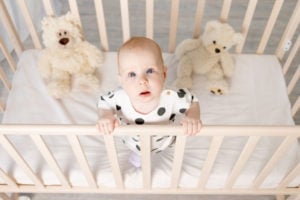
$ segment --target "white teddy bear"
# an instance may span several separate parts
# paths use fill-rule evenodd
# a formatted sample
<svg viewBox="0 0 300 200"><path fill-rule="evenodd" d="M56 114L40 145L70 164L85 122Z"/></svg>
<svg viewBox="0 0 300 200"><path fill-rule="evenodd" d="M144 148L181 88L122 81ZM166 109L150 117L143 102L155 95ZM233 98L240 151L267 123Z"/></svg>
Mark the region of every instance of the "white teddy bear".
<svg viewBox="0 0 300 200"><path fill-rule="evenodd" d="M61 17L45 17L42 21L42 30L43 32L42 37L45 48L43 49L39 58L39 69L41 76L45 79L49 93L56 98L61 98L65 97L74 89L75 91L94 92L99 88L99 80L95 74L96 69L102 65L104 61L103 52L83 39L82 29L78 20L69 12Z"/></svg>
<svg viewBox="0 0 300 200"><path fill-rule="evenodd" d="M209 89L213 94L219 95L227 93L229 89L229 78L234 74L235 63L228 51L232 46L239 43L243 38L242 34L236 33L230 25L216 21L210 21L206 24L204 32L200 38L196 39L187 39L180 43L176 49L175 54L179 62L177 73L177 78L174 83L175 86L180 88L184 87L188 88L192 88L192 73L201 74L206 76L208 81Z"/></svg>

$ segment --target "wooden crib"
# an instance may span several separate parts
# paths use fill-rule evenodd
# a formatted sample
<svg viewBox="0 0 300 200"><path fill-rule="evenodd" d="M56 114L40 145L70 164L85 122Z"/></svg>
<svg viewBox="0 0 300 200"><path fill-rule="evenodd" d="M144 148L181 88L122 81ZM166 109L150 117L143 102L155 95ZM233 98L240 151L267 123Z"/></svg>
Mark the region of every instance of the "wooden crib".
<svg viewBox="0 0 300 200"><path fill-rule="evenodd" d="M210 138L205 159L199 168L200 172L196 178L196 185L186 187L182 182L183 167L185 162L185 152L189 152L188 142L189 138L183 135L181 126L163 126L159 125L129 126L117 128L113 135L104 135L98 132L93 124L57 124L23 123L15 120L15 123L1 123L0 128L0 150L10 158L11 163L1 163L0 171L0 199L12 199L17 196L10 194L27 193L129 193L152 194L227 194L276 195L277 199L283 199L288 195L300 196L300 181L295 181L300 173L300 159L290 166L275 186L261 187L264 182L270 174L292 148L299 149L300 126L287 124L263 124L251 125L205 124L200 133L196 137ZM187 38L196 38L200 36L204 22L208 20L219 19L224 22L235 23L235 29L239 31L245 36L245 40L234 49L235 55L246 54L254 54L260 56L268 54L274 55L281 65L283 75L287 84L287 91L292 106L290 112L297 124L300 104L299 91L299 79L300 75L299 54L300 39L299 34L300 8L300 1L269 0L270 9L265 12L264 16L255 16L260 8L260 1L254 0L241 2L236 0L210 1L201 0L185 1L175 0L163 3L170 7L168 18L160 18L156 10L160 11L162 2L150 0L135 2L144 5L144 22L137 20L136 12L133 1L124 0L116 1L114 9L106 7L106 1L95 0L89 2L95 9L95 26L100 34L97 38L99 48L106 52L115 52L118 46L132 36L140 33L131 33L132 27L143 27L143 35L152 38L160 43L164 52L172 54L180 41ZM7 39L0 37L0 45L2 54L5 59L1 61L0 72L1 84L6 90L1 91L0 111L6 113L6 100L13 86L12 82L20 57L30 48L43 49L40 37L40 30L29 5L33 5L29 1L19 0L12 1L18 8L29 38L23 38L16 24L16 12L11 12L10 7L4 0L0 0L0 18L4 31L7 35ZM120 151L116 138L125 135L140 135L142 166L140 170L141 184L137 187L128 187L126 180L127 175L120 163ZM157 163L153 164L151 156L151 135L175 135L177 139L171 160L168 185L163 187L156 186L157 179L153 177ZM257 173L249 186L240 188L234 186L259 143L266 138L280 140L273 152ZM216 187L206 187L217 162L224 141L233 138L242 138L245 142L239 147L240 152L233 162L221 186ZM86 146L82 142L81 138L101 137L102 144L108 160L113 185L103 185L99 183L100 176L96 175L95 166L90 164L92 158L87 158ZM55 136L63 137L70 146L68 154L73 156L78 165L86 184L75 184L67 170L63 169L51 146L44 139ZM11 138L26 137L31 143L42 159L38 165L47 165L52 174L59 181L55 183L47 183L40 169L34 168L24 153ZM181 11L186 5L195 8L189 19L191 23L190 30L182 30ZM80 5L84 1L68 0L69 8L82 22L84 13L80 12ZM44 11L43 16L56 14L54 1L44 0L40 2ZM121 39L108 34L110 27L121 26L118 30L121 35ZM294 7L289 16L282 16L285 5L292 2ZM15 173L17 167L27 176L29 182L19 180ZM258 28L256 18L263 18L264 24L259 32L253 32L253 27ZM167 23L167 29L156 29L158 23ZM115 46L109 46L114 39L121 41ZM118 18L117 23L113 25L109 23L112 18ZM236 9L244 9L241 15L237 16ZM211 15L211 9L218 7L215 15ZM284 22L280 25L276 24L279 18ZM87 31L83 31L89 42ZM189 35L181 31L191 31ZM249 42L249 37L256 38ZM280 31L277 27L283 27Z"/></svg>

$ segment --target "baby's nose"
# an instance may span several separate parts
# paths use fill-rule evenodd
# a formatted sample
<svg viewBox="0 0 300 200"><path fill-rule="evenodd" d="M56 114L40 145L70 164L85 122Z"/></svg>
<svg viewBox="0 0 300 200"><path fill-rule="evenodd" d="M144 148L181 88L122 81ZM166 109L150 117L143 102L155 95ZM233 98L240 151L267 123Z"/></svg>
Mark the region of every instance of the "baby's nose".
<svg viewBox="0 0 300 200"><path fill-rule="evenodd" d="M148 82L148 81L146 77L145 76L141 76L139 82L141 85L149 83Z"/></svg>

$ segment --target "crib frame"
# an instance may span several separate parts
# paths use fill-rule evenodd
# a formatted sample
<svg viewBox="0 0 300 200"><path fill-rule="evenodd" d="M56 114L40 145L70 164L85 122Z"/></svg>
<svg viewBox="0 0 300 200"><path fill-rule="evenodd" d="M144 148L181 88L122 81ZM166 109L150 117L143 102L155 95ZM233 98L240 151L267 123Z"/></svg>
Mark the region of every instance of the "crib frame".
<svg viewBox="0 0 300 200"><path fill-rule="evenodd" d="M272 166L276 164L288 149L291 142L300 138L300 126L205 126L201 131L201 136L209 136L213 138L203 170L205 175L199 179L198 188L192 189L178 188L178 184L184 152L186 138L183 134L181 128L176 126L128 126L115 129L114 135L132 135L141 134L143 185L143 189L129 189L125 187L117 156L116 148L114 142L114 136L108 135L104 136L106 146L117 188L102 188L98 186L86 160L83 150L78 139L79 135L100 135L93 125L17 125L0 124L0 143L17 163L28 175L35 184L27 185L18 184L10 174L0 168L0 176L8 183L0 186L0 199L12 199L16 197L7 195L13 193L100 193L181 194L243 194L257 195L261 194L276 195L278 199L284 199L285 195L294 194L300 196L300 185L296 188L289 188L288 185L300 171L300 163L286 175L278 187L270 189L261 189L260 186L271 170ZM273 53L282 64L283 73L285 74L292 68L296 69L287 86L288 94L297 93L296 98L292 103L292 115L296 115L300 107L299 91L294 90L300 77L300 65L295 61L299 55L300 38L298 33L300 17L300 0L298 0L292 14L286 22L287 24ZM172 169L172 182L169 188L162 189L151 188L150 135L154 132L159 135L172 134L180 138L176 144ZM206 183L223 139L232 136L250 137L233 169L223 189L214 190L205 188ZM236 179L259 140L262 136L273 137L283 136L285 139L256 179L251 188L241 190L232 187ZM68 179L60 169L53 156L41 136L52 135L64 135L68 140L89 184L89 187L73 187ZM45 185L33 171L8 139L8 135L29 135L36 145L61 182L61 185L53 186ZM20 55L26 48L22 42L6 6L4 0L0 0L0 20L9 36L13 49L13 53L5 46L5 42L0 36L0 47L7 66L0 66L0 80L9 93L11 87L11 79L7 71L8 65L14 74L16 68L16 64ZM269 40L273 31L276 21L285 0L275 0L259 43L254 54L264 54ZM105 52L110 50L103 4L103 0L94 0L97 22L99 33L100 46ZM172 0L167 51L171 54L176 47L180 0ZM40 39L39 33L32 19L25 0L16 0L27 26L33 46L38 49L43 48ZM240 30L246 39L234 49L236 54L243 53L243 51L255 12L258 1L252 0L248 2L246 11ZM120 0L120 7L123 42L130 38L130 16L128 0ZM154 38L154 0L145 0L145 37ZM201 32L201 25L206 4L206 0L198 0L196 4L196 11L194 21L194 30L191 37L197 38ZM228 21L233 0L223 0L219 19L224 22ZM51 0L42 0L46 15L55 15ZM68 0L71 12L81 19L77 0ZM0 104L0 110L5 113L5 99ZM284 51L289 41L293 44L289 51Z"/></svg>

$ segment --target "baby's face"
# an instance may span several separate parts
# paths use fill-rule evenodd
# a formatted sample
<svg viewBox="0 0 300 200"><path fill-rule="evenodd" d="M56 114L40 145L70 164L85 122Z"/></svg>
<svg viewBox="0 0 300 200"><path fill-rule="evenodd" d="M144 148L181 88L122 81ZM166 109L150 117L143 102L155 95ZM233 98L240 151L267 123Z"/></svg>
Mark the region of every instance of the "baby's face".
<svg viewBox="0 0 300 200"><path fill-rule="evenodd" d="M162 62L156 54L152 51L148 49L136 48L132 50L127 50L123 52L119 55L119 80L121 85L129 97L133 106L142 104L146 106L151 106L158 105L161 93L163 89L166 76L166 69Z"/></svg>

